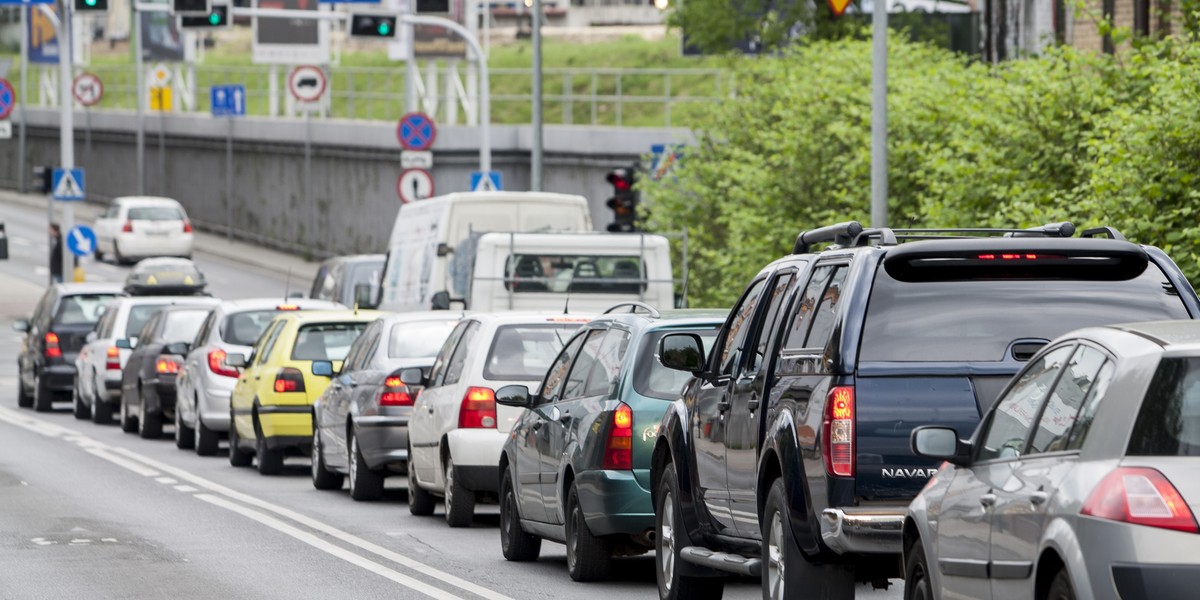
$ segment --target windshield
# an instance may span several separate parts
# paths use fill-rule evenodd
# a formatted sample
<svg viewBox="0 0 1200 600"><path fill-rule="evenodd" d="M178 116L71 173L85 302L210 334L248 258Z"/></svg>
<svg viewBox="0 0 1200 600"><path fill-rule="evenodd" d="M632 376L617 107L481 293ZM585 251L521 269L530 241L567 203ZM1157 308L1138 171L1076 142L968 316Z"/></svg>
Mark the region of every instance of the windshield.
<svg viewBox="0 0 1200 600"><path fill-rule="evenodd" d="M1077 328L1116 323L1190 318L1181 299L1160 269L1152 263L1140 276L1127 281L980 279L969 280L900 282L879 268L870 297L860 352L860 361L937 362L1003 361L1012 342L1023 338L1049 340Z"/></svg>
<svg viewBox="0 0 1200 600"><path fill-rule="evenodd" d="M97 294L93 295L70 295L62 298L54 323L60 325L93 325L99 320L107 306L116 296L109 294Z"/></svg>
<svg viewBox="0 0 1200 600"><path fill-rule="evenodd" d="M209 309L199 309L195 310L187 310L173 311L166 314L166 321L161 338L163 344L168 344L193 340L202 323L209 313Z"/></svg>
<svg viewBox="0 0 1200 600"><path fill-rule="evenodd" d="M1200 358L1165 358L1161 362L1149 387L1135 423L1128 450L1130 456L1200 456Z"/></svg>
<svg viewBox="0 0 1200 600"><path fill-rule="evenodd" d="M484 378L490 380L513 380L540 381L564 344L579 327L579 323L569 324L524 325L509 325L498 328L489 350L484 369Z"/></svg>
<svg viewBox="0 0 1200 600"><path fill-rule="evenodd" d="M222 340L228 343L246 346L253 346L272 319L278 311L273 309L265 310L249 311L232 314L226 317L222 324L220 332Z"/></svg>
<svg viewBox="0 0 1200 600"><path fill-rule="evenodd" d="M665 400L674 400L678 398L683 387L691 377L690 373L668 368L662 365L658 356L658 344L666 334L683 332L694 333L700 336L702 343L702 349L706 354L712 348L721 325L713 325L702 329L676 330L655 332L644 337L638 357L645 357L634 370L634 388L637 393L647 397Z"/></svg>
<svg viewBox="0 0 1200 600"><path fill-rule="evenodd" d="M173 207L167 207L143 207L129 208L128 215L129 220L166 221L172 221L183 220L183 215L180 209Z"/></svg>
<svg viewBox="0 0 1200 600"><path fill-rule="evenodd" d="M143 304L130 307L125 330L125 338L137 337L145 324L153 315L167 304Z"/></svg>
<svg viewBox="0 0 1200 600"><path fill-rule="evenodd" d="M368 323L362 322L352 323L328 323L305 325L299 329L291 357L294 360L322 360L339 361L345 358L353 342L365 328Z"/></svg>
<svg viewBox="0 0 1200 600"><path fill-rule="evenodd" d="M640 256L608 256L517 254L509 257L506 264L505 277L505 288L518 292L548 292L597 293L636 293L645 288L642 262Z"/></svg>
<svg viewBox="0 0 1200 600"><path fill-rule="evenodd" d="M388 346L388 357L393 359L432 358L436 356L447 338L457 323L454 319L444 321L434 321L399 323L392 326Z"/></svg>
<svg viewBox="0 0 1200 600"><path fill-rule="evenodd" d="M347 279L343 287L341 303L347 306L353 306L355 302L355 289L358 284L370 284L373 293L378 287L382 277L383 261L378 261L353 263L350 267Z"/></svg>

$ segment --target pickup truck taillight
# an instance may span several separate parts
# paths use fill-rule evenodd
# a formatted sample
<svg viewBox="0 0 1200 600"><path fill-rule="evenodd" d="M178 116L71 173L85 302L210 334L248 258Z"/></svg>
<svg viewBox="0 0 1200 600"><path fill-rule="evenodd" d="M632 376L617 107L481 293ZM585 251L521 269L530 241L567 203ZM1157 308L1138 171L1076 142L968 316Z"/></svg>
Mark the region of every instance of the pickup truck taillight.
<svg viewBox="0 0 1200 600"><path fill-rule="evenodd" d="M106 359L105 366L106 370L121 370L120 359L120 349L115 346L109 346L106 351Z"/></svg>
<svg viewBox="0 0 1200 600"><path fill-rule="evenodd" d="M209 352L207 356L207 360L210 371L214 374L229 377L238 377L240 373L235 369L224 364L227 357L227 352L221 349L217 349Z"/></svg>
<svg viewBox="0 0 1200 600"><path fill-rule="evenodd" d="M275 380L273 388L275 392L279 393L306 392L303 374L298 369L290 367L285 367L278 370Z"/></svg>
<svg viewBox="0 0 1200 600"><path fill-rule="evenodd" d="M460 408L458 427L463 429L468 428L495 428L497 420L494 389L479 387L469 387L463 398Z"/></svg>
<svg viewBox="0 0 1200 600"><path fill-rule="evenodd" d="M1093 491L1081 510L1081 514L1109 520L1194 533L1200 533L1195 517L1174 485L1157 469L1142 467L1119 467L1105 477Z"/></svg>
<svg viewBox="0 0 1200 600"><path fill-rule="evenodd" d="M47 332L44 337L44 354L46 358L62 358L62 351L59 342L59 336L53 332Z"/></svg>
<svg viewBox="0 0 1200 600"><path fill-rule="evenodd" d="M855 434L855 401L854 388L850 386L837 386L830 390L826 399L822 438L822 447L825 465L828 474L832 476L847 477L855 477L855 450L854 446Z"/></svg>
<svg viewBox="0 0 1200 600"><path fill-rule="evenodd" d="M632 470L632 409L622 402L612 414L612 422L609 431L603 461L603 468L607 470Z"/></svg>
<svg viewBox="0 0 1200 600"><path fill-rule="evenodd" d="M413 400L406 385L402 381L399 375L391 375L386 378L379 397L379 406L413 406Z"/></svg>
<svg viewBox="0 0 1200 600"><path fill-rule="evenodd" d="M169 374L173 375L178 373L180 369L180 363L175 357L166 355L161 355L156 359L155 366L156 372L160 374Z"/></svg>

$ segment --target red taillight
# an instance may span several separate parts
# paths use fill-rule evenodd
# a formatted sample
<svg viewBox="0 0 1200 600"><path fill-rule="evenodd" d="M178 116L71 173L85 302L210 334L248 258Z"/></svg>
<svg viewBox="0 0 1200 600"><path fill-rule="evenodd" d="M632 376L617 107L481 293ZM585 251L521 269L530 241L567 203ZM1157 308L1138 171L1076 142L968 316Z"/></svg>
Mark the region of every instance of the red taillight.
<svg viewBox="0 0 1200 600"><path fill-rule="evenodd" d="M622 402L612 414L612 419L605 450L603 461L603 468L610 470L632 470L632 440L633 436L632 425L633 417L631 408Z"/></svg>
<svg viewBox="0 0 1200 600"><path fill-rule="evenodd" d="M235 369L227 366L224 361L226 360L227 354L224 350L218 349L209 352L207 356L208 365L211 372L218 375L230 377L239 377L239 372Z"/></svg>
<svg viewBox="0 0 1200 600"><path fill-rule="evenodd" d="M193 233L193 228L189 220L183 220L183 233Z"/></svg>
<svg viewBox="0 0 1200 600"><path fill-rule="evenodd" d="M120 351L118 347L114 346L109 346L106 351L106 370L121 370L120 359Z"/></svg>
<svg viewBox="0 0 1200 600"><path fill-rule="evenodd" d="M827 395L822 439L824 460L827 472L832 476L853 477L855 474L854 387L840 386L831 389Z"/></svg>
<svg viewBox="0 0 1200 600"><path fill-rule="evenodd" d="M47 332L44 337L45 346L44 353L46 358L62 358L62 351L59 342L59 336L53 332Z"/></svg>
<svg viewBox="0 0 1200 600"><path fill-rule="evenodd" d="M156 372L160 374L178 374L180 367L180 363L174 358L170 356L159 356L155 363Z"/></svg>
<svg viewBox="0 0 1200 600"><path fill-rule="evenodd" d="M494 391L488 388L478 387L469 387L463 398L460 409L458 428L495 428L497 419Z"/></svg>
<svg viewBox="0 0 1200 600"><path fill-rule="evenodd" d="M386 377L379 399L380 406L413 406L413 399L407 387L398 375L394 375Z"/></svg>
<svg viewBox="0 0 1200 600"><path fill-rule="evenodd" d="M131 221L126 221L123 226L122 228L122 232L129 233L131 233L133 230Z"/></svg>
<svg viewBox="0 0 1200 600"><path fill-rule="evenodd" d="M1110 520L1200 534L1195 517L1178 491L1162 473L1155 469L1142 467L1119 467L1106 476L1093 491L1081 510L1081 514Z"/></svg>
<svg viewBox="0 0 1200 600"><path fill-rule="evenodd" d="M274 391L278 393L306 392L303 375L297 368L285 367L279 370L274 381Z"/></svg>

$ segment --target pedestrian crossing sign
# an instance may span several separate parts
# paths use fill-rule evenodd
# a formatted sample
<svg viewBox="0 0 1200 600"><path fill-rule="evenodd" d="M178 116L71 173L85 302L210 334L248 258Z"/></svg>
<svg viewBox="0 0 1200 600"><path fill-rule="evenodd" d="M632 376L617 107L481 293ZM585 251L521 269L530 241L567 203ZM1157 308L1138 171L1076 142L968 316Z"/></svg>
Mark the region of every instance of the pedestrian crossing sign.
<svg viewBox="0 0 1200 600"><path fill-rule="evenodd" d="M52 183L52 198L57 201L81 201L85 199L85 180L84 169L80 168L67 169L57 168L53 170Z"/></svg>

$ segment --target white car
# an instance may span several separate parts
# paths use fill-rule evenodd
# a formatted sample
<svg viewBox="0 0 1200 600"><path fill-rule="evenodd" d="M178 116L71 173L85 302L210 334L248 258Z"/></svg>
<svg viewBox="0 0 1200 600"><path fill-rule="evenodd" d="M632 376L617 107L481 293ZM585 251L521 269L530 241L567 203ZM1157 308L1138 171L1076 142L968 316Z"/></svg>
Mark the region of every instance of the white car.
<svg viewBox="0 0 1200 600"><path fill-rule="evenodd" d="M260 298L224 302L215 307L201 326L176 379L175 441L180 449L194 448L198 455L212 455L217 453L220 435L229 431L230 397L239 375L238 370L225 364L225 357L231 354L249 355L258 338L275 315L282 311L344 308L337 303L319 300L299 299Z"/></svg>
<svg viewBox="0 0 1200 600"><path fill-rule="evenodd" d="M97 239L96 258L102 260L106 254L117 264L148 257L166 256L191 257L193 249L193 228L183 208L177 201L168 198L136 196L116 198L101 217L96 220L94 228Z"/></svg>
<svg viewBox="0 0 1200 600"><path fill-rule="evenodd" d="M193 296L139 296L117 298L108 306L76 358L76 384L73 401L76 417L83 419L89 415L96 424L109 424L120 401L122 371L132 350L119 348L115 345L118 340L136 338L143 326L157 311L166 306L180 305L210 304L216 301L209 298Z"/></svg>
<svg viewBox="0 0 1200 600"><path fill-rule="evenodd" d="M454 528L471 524L476 500L481 496L495 498L499 490L499 459L507 436L524 409L496 404L494 391L505 385L520 383L535 388L544 377L545 372L574 331L591 319L587 316L558 314L502 313L468 315L458 324L437 355L427 378L421 376L421 369L407 369L401 373L405 385L424 385L414 404L409 425L409 505L412 515L432 515L438 495L445 498L447 523Z"/></svg>

